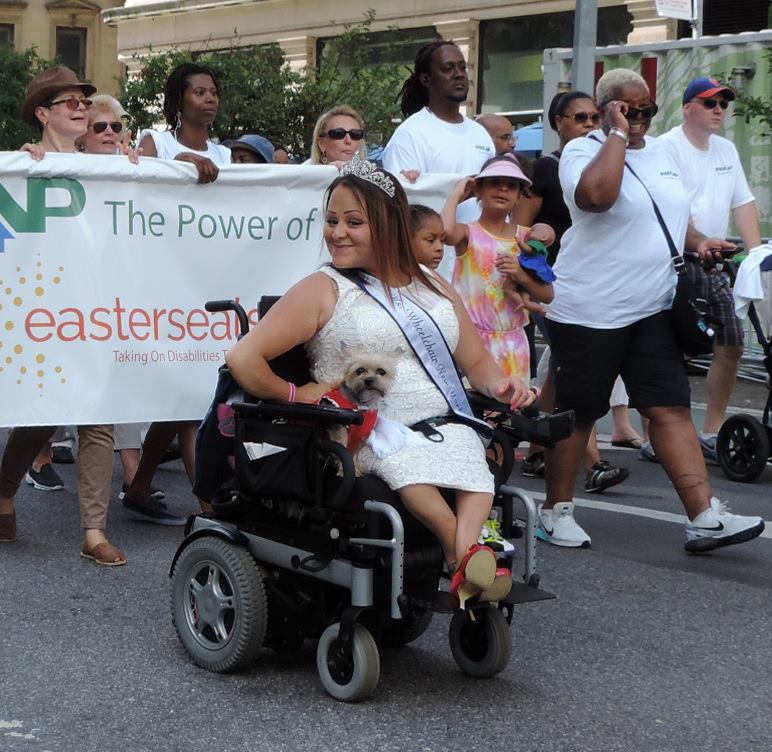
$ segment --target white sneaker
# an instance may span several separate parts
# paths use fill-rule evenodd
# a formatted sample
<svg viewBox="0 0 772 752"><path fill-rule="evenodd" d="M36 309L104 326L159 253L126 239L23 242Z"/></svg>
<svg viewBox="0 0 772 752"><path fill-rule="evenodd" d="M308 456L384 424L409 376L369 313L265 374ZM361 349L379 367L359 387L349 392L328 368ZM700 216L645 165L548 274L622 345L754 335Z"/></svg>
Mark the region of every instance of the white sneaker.
<svg viewBox="0 0 772 752"><path fill-rule="evenodd" d="M478 544L487 546L497 553L507 556L514 556L515 546L501 534L501 523L494 515L493 509L491 517L486 521L481 530L478 540Z"/></svg>
<svg viewBox="0 0 772 752"><path fill-rule="evenodd" d="M757 537L764 529L765 523L762 518L754 516L744 516L732 514L728 511L728 505L713 496L710 502L710 508L702 512L693 520L687 522L685 527L686 537L685 550L692 552L704 552L725 546L745 542Z"/></svg>
<svg viewBox="0 0 772 752"><path fill-rule="evenodd" d="M537 531L537 537L544 541L560 546L586 548L591 546L591 538L575 521L573 512L574 508L573 502L561 502L554 505L553 509L543 509L543 505L538 506L539 524Z"/></svg>

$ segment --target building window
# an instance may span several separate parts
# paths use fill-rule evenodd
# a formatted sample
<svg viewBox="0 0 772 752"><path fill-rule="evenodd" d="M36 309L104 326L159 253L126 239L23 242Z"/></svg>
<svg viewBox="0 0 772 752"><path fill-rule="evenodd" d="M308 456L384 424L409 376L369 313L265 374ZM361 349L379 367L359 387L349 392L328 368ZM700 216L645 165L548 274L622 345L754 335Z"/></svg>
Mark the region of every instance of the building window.
<svg viewBox="0 0 772 752"><path fill-rule="evenodd" d="M61 60L62 64L70 68L81 78L85 77L86 61L86 51L87 29L78 27L56 27L56 56Z"/></svg>
<svg viewBox="0 0 772 752"><path fill-rule="evenodd" d="M746 31L758 31L769 28L772 23L772 5L769 0L744 0L741 13L735 0L705 0L703 7L703 35L734 34ZM692 28L690 23L686 21L678 21L678 38L688 38L692 36Z"/></svg>
<svg viewBox="0 0 772 752"><path fill-rule="evenodd" d="M0 24L0 46L8 46L12 47L14 43L14 24Z"/></svg>
<svg viewBox="0 0 772 752"><path fill-rule="evenodd" d="M367 65L392 64L405 66L412 70L416 54L423 45L438 38L438 34L434 26L405 29L398 29L379 32L369 32L356 40L358 46L364 47ZM317 41L317 57L320 67L324 66L326 48L332 38L322 38ZM341 71L345 72L345 59L339 63Z"/></svg>
<svg viewBox="0 0 772 752"><path fill-rule="evenodd" d="M480 90L479 104L481 113L500 112L512 113L513 122L533 122L535 113L541 113L543 82L542 63L544 49L573 47L574 12L558 12L482 22L480 26L481 49L479 74ZM597 46L626 43L627 37L632 30L631 16L624 5L598 8ZM520 118L515 113L523 113Z"/></svg>

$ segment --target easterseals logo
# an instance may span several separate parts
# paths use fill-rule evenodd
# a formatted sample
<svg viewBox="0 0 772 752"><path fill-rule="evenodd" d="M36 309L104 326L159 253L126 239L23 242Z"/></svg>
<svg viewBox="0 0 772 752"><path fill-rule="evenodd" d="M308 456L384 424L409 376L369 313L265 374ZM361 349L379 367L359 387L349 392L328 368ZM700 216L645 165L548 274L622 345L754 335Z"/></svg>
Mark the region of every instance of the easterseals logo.
<svg viewBox="0 0 772 752"><path fill-rule="evenodd" d="M77 180L62 177L54 178L27 178L26 208L20 205L0 182L0 252L4 252L6 241L14 239L14 233L42 233L46 231L46 225L48 217L74 217L82 213L86 202L86 194L84 188Z"/></svg>

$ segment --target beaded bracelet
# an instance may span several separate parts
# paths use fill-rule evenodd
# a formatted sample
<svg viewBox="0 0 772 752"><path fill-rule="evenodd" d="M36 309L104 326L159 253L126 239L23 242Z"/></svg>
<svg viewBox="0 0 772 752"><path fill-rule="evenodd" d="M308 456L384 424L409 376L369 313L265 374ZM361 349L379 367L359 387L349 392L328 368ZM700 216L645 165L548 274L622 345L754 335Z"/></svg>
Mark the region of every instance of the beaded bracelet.
<svg viewBox="0 0 772 752"><path fill-rule="evenodd" d="M291 382L288 382L289 390L288 398L288 402L292 403L296 400L297 392L297 388L295 384Z"/></svg>

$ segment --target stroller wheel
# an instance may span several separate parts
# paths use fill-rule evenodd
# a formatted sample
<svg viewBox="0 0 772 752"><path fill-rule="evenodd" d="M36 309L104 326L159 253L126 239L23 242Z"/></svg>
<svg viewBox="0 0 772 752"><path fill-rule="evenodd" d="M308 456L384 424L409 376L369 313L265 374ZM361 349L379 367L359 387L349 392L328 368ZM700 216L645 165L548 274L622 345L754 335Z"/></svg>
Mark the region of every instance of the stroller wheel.
<svg viewBox="0 0 772 752"><path fill-rule="evenodd" d="M765 469L769 455L770 444L767 430L755 417L744 414L732 415L725 421L720 430L716 442L716 452L718 462L726 476L732 480L742 482L751 482L757 479Z"/></svg>
<svg viewBox="0 0 772 752"><path fill-rule="evenodd" d="M476 609L472 612L464 610L456 611L451 621L449 631L449 640L452 654L459 667L468 675L480 678L492 677L505 669L509 661L511 653L511 643L509 625L499 609L491 605L485 608Z"/></svg>
<svg viewBox="0 0 772 752"><path fill-rule="evenodd" d="M327 628L320 637L317 649L317 667L321 681L326 691L336 699L348 702L355 702L366 698L373 693L378 684L380 671L380 658L376 643L370 632L360 624L355 624L350 654L341 646L338 640L340 624L336 623Z"/></svg>
<svg viewBox="0 0 772 752"><path fill-rule="evenodd" d="M243 548L218 538L209 536L195 540L184 549L176 563L172 576L172 617L174 626L180 640L194 662L209 671L218 672L233 671L252 662L262 646L265 634L267 617L266 593L262 575L250 554Z"/></svg>

